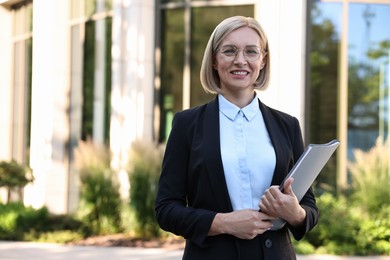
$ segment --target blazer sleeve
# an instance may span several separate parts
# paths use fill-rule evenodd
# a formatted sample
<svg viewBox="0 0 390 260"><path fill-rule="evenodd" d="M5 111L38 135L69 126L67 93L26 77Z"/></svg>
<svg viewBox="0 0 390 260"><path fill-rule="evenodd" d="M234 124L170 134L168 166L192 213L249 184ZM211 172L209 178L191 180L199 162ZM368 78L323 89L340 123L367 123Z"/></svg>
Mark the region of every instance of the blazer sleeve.
<svg viewBox="0 0 390 260"><path fill-rule="evenodd" d="M193 126L195 120L193 116L193 111L184 111L175 114L170 135L168 139L162 165L162 170L158 185L158 189L156 199L155 210L158 223L162 229L184 237L201 247L203 247L216 212L208 210L188 207L187 201L188 191L188 168L191 145Z"/></svg>
<svg viewBox="0 0 390 260"><path fill-rule="evenodd" d="M292 234L296 240L301 240L304 236L307 233L316 225L318 221L319 213L316 203L315 197L311 187L306 193L300 202L300 204L306 212L306 217L305 221L302 225L298 227L294 227L288 224L287 225ZM304 144L300 127L299 122L296 118L294 118L293 137L292 136L293 143L293 147L294 161L296 162L304 151Z"/></svg>

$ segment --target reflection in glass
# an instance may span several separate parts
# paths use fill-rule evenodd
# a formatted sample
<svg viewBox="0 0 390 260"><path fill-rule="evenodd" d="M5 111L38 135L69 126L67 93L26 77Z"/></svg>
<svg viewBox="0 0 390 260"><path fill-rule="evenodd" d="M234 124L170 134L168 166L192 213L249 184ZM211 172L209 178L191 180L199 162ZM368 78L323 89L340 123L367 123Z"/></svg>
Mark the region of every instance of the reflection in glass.
<svg viewBox="0 0 390 260"><path fill-rule="evenodd" d="M348 159L353 159L352 150L357 149L367 150L375 145L376 139L380 136L385 139L388 135L389 109L388 105L389 95L389 72L390 32L389 28L390 20L390 5L351 4L350 9L349 24L351 25L348 32L349 45L348 50L348 70L349 68L348 89Z"/></svg>
<svg viewBox="0 0 390 260"><path fill-rule="evenodd" d="M161 142L165 141L169 133L172 119L174 112L182 110L183 80L184 52L184 44L185 40L184 31L184 9L177 9L169 10L170 9L162 11L161 34L161 50L162 55L161 60L161 86L160 99L161 109L160 128L159 141Z"/></svg>
<svg viewBox="0 0 390 260"><path fill-rule="evenodd" d="M307 141L311 143L325 143L337 137L338 88L339 74L339 48L341 36L341 20L342 8L341 4L335 3L328 3L314 2L311 11L310 43L311 49L309 57L309 77L307 89L307 121L309 125L307 133L308 139ZM333 155L318 178L318 182L329 184L334 187L336 183L336 156Z"/></svg>
<svg viewBox="0 0 390 260"><path fill-rule="evenodd" d="M95 21L90 21L86 23L85 28L84 56L83 63L83 83L82 94L83 98L82 113L82 131L81 140L87 140L87 138L92 138L93 134L93 129L94 91L94 77L95 51Z"/></svg>
<svg viewBox="0 0 390 260"><path fill-rule="evenodd" d="M82 94L83 98L82 111L82 118L81 139L86 140L93 137L97 137L101 135L104 143L109 143L109 120L110 116L111 72L111 30L112 18L107 18L103 21L88 21L85 25L85 39L83 51L84 55L83 60L83 87ZM100 116L104 118L103 129L94 129L94 116ZM103 23L105 36L103 43L97 36L101 27L97 28L97 23ZM104 79L103 82L95 82L94 74L97 73L105 73L99 77ZM100 102L99 98L101 95L104 100L101 106L95 104L96 102ZM99 66L98 64L104 66L104 71L97 71ZM93 111L99 108L103 108L103 111ZM96 50L104 45L104 49Z"/></svg>

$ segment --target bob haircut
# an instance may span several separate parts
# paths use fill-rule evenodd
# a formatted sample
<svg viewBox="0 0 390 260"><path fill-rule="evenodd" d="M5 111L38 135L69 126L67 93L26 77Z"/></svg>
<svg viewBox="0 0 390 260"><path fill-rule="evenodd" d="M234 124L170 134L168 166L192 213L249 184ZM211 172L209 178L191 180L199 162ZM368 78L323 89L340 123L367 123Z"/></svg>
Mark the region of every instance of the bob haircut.
<svg viewBox="0 0 390 260"><path fill-rule="evenodd" d="M260 71L259 76L254 84L254 88L261 90L267 89L270 79L270 52L268 44L268 40L265 32L259 22L253 18L241 16L233 16L222 21L214 30L210 37L205 50L200 71L200 80L204 90L208 93L216 94L221 93L220 82L218 72L214 69L213 65L216 55L217 50L225 37L233 31L239 28L246 27L252 28L253 30L257 32L260 38L260 48L265 52L263 57L265 64L262 70Z"/></svg>

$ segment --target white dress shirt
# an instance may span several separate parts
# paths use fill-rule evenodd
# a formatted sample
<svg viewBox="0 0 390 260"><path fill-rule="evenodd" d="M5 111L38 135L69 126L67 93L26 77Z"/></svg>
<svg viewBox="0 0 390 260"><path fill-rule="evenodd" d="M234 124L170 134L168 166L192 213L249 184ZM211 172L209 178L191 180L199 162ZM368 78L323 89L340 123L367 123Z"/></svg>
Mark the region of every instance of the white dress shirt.
<svg viewBox="0 0 390 260"><path fill-rule="evenodd" d="M234 210L249 209L254 209L258 210L258 206L261 197L264 193L266 189L270 187L276 163L276 158L274 149L264 122L262 114L259 107L257 94L250 104L241 109L227 100L221 95L219 95L219 112L221 153L225 177L231 202Z"/></svg>

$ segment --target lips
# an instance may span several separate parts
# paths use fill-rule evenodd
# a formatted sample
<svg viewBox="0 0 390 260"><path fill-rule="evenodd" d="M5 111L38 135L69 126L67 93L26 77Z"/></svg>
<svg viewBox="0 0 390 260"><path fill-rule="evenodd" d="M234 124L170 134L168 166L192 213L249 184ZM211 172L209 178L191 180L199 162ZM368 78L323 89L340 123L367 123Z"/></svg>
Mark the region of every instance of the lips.
<svg viewBox="0 0 390 260"><path fill-rule="evenodd" d="M234 75L244 76L250 73L248 71L240 70L237 70L230 72Z"/></svg>

